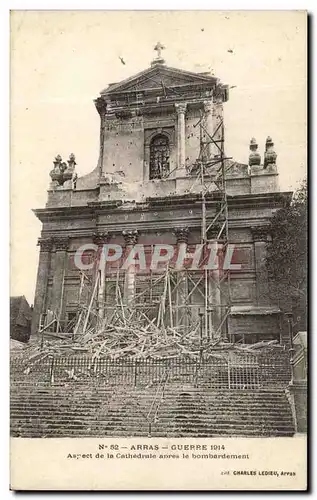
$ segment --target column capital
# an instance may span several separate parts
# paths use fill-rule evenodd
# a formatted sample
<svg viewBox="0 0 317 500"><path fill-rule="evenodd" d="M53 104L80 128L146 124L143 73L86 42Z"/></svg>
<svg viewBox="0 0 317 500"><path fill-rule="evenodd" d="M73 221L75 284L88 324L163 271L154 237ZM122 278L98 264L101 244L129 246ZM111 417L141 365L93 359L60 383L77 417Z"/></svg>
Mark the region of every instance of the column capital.
<svg viewBox="0 0 317 500"><path fill-rule="evenodd" d="M93 233L93 243L97 245L99 247L104 245L105 244L109 243L109 241L111 237L111 233L107 231L103 231L105 232L97 232Z"/></svg>
<svg viewBox="0 0 317 500"><path fill-rule="evenodd" d="M37 244L39 247L40 245L40 251L43 252L49 252L52 250L53 244L53 240L50 236L49 238L39 238Z"/></svg>
<svg viewBox="0 0 317 500"><path fill-rule="evenodd" d="M211 100L207 100L209 101L204 101L203 104L205 113L209 113L211 112L213 108L213 104Z"/></svg>
<svg viewBox="0 0 317 500"><path fill-rule="evenodd" d="M187 106L187 103L183 102L181 103L175 103L175 105L176 111L178 115L181 114L185 114Z"/></svg>
<svg viewBox="0 0 317 500"><path fill-rule="evenodd" d="M58 251L66 251L68 248L70 238L67 236L62 236L58 237L54 237L53 239L55 246L55 250Z"/></svg>
<svg viewBox="0 0 317 500"><path fill-rule="evenodd" d="M255 227L251 227L251 230L254 242L267 242L269 238L269 227L267 226L253 226Z"/></svg>
<svg viewBox="0 0 317 500"><path fill-rule="evenodd" d="M179 228L175 228L174 230L174 233L176 237L177 241L177 244L184 243L188 243L189 232L189 228L187 227L183 227Z"/></svg>
<svg viewBox="0 0 317 500"><path fill-rule="evenodd" d="M125 230L121 232L124 238L126 246L134 245L137 243L139 235L139 232L136 230Z"/></svg>

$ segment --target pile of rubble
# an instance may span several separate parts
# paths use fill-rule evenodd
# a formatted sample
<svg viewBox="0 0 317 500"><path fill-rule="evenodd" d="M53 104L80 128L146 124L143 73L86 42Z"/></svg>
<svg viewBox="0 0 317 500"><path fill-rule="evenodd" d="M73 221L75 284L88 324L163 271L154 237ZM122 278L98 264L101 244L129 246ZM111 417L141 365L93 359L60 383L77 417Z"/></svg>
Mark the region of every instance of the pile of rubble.
<svg viewBox="0 0 317 500"><path fill-rule="evenodd" d="M221 334L216 332L213 339L207 338L203 334L199 320L189 328L182 326L174 326L171 303L171 297L167 295L170 288L166 279L164 291L155 311L148 312L146 307L142 308L134 307L123 303L120 290L117 282L116 299L116 305L110 313L103 319L99 312L97 298L98 281L96 281L91 292L88 304L80 304L72 325L68 325L70 333L63 333L57 317L52 311L47 317L45 325L41 327L37 341L30 342L23 350L23 358L31 362L44 358L49 355L60 356L74 356L83 354L93 358L104 357L111 359L127 358L132 359L169 359L179 357L195 360L203 359L207 360L211 357L227 358L232 351L252 354L256 354L259 349L284 349L275 341L260 342L256 344L248 344L230 343L221 338Z"/></svg>
<svg viewBox="0 0 317 500"><path fill-rule="evenodd" d="M187 330L183 327L157 326L157 319L149 320L143 312L134 310L124 316L116 314L116 318L111 320L85 324L85 317L80 312L73 333L64 334L45 331L41 332L42 339L27 346L23 349L25 358L30 362L45 358L50 355L59 356L74 356L82 354L93 358L104 357L111 359L121 359L125 358L134 359L168 359L180 357L199 361L202 357L206 360L212 357L224 358L232 351L255 354L262 349L284 349L275 341L264 341L254 344L243 344L227 342L220 338L214 339L208 339L200 336L200 327L199 323L191 329Z"/></svg>

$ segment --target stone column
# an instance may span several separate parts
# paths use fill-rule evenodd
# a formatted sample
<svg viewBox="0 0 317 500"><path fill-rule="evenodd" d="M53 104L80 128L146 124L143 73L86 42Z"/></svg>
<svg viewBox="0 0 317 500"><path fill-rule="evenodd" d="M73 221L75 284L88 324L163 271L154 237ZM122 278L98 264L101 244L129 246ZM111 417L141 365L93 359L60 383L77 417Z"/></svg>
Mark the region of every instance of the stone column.
<svg viewBox="0 0 317 500"><path fill-rule="evenodd" d="M188 290L188 286L187 271L182 269L177 272L177 276L176 303L176 326L182 326L186 328L188 326L187 303ZM181 228L177 228L173 231L176 237L177 248L179 253L181 247L185 245L185 253L187 253L187 248L189 233L189 227L183 227Z"/></svg>
<svg viewBox="0 0 317 500"><path fill-rule="evenodd" d="M104 99L100 97L95 100L95 105L100 116L100 131L99 154L98 164L99 176L99 180L101 179L103 172L104 147L105 135L105 115L107 108L107 104L104 100Z"/></svg>
<svg viewBox="0 0 317 500"><path fill-rule="evenodd" d="M215 150L216 146L212 143L211 138L213 135L213 118L212 114L213 106L212 101L204 101L203 106L204 104L205 122L205 127L208 134L206 133L203 134L206 145L203 155L203 159L207 159L210 160L214 155L215 157Z"/></svg>
<svg viewBox="0 0 317 500"><path fill-rule="evenodd" d="M221 149L223 149L224 143L223 113L223 100L220 96L214 98L212 112L213 128L214 140L217 142L214 145L214 152L215 150L214 156L221 157ZM220 164L217 165L220 166Z"/></svg>
<svg viewBox="0 0 317 500"><path fill-rule="evenodd" d="M221 323L222 317L225 312L221 307L221 294L220 271L219 267L220 265L218 253L219 247L217 237L221 227L219 224L215 224L208 230L208 244L210 249L211 255L215 257L213 261L218 267L209 271L208 289L209 298L208 303L208 308L210 311L210 318L209 331L212 338L217 338L222 336L222 330L216 332Z"/></svg>
<svg viewBox="0 0 317 500"><path fill-rule="evenodd" d="M63 320L64 318L63 302L64 298L64 285L66 270L67 252L69 241L69 237L65 236L59 237L54 237L55 251L55 270L53 279L52 300L50 309L54 312L59 320Z"/></svg>
<svg viewBox="0 0 317 500"><path fill-rule="evenodd" d="M136 281L136 271L134 266L130 265L126 271L124 285L124 300L125 304L129 306L133 305L135 297ZM129 231L123 231L122 233L124 237L125 243L125 252L126 256L128 255L134 245L136 245L138 240L139 234L137 230L131 230Z"/></svg>
<svg viewBox="0 0 317 500"><path fill-rule="evenodd" d="M223 102L221 96L215 96L213 100L204 101L205 123L205 127L208 134L206 132L204 138L208 144L206 148L206 155L207 159L211 160L215 160L221 156L222 143L223 139L223 127L222 123L223 117ZM216 166L220 167L220 164L216 163ZM212 136L213 142L211 139Z"/></svg>
<svg viewBox="0 0 317 500"><path fill-rule="evenodd" d="M40 247L39 260L37 276L35 296L33 313L32 317L31 334L37 334L39 327L40 315L45 312L47 296L48 280L49 273L51 261L51 252L53 244L52 238L39 238L38 244Z"/></svg>
<svg viewBox="0 0 317 500"><path fill-rule="evenodd" d="M256 285L256 290L257 306L266 306L270 304L269 293L269 285L268 274L266 265L267 247L266 249L269 234L267 227L251 227L254 243L255 259Z"/></svg>
<svg viewBox="0 0 317 500"><path fill-rule="evenodd" d="M178 153L177 158L178 176L186 175L185 160L185 115L187 104L185 103L176 103L175 106L177 114L177 149Z"/></svg>
<svg viewBox="0 0 317 500"><path fill-rule="evenodd" d="M111 236L109 232L105 232L97 232L93 234L93 243L98 246L98 256L96 260L97 264L96 273L96 279L99 274L99 281L97 302L98 306L98 312L100 319L104 319L105 309L105 300L106 268L106 264L103 259L103 245L108 244Z"/></svg>

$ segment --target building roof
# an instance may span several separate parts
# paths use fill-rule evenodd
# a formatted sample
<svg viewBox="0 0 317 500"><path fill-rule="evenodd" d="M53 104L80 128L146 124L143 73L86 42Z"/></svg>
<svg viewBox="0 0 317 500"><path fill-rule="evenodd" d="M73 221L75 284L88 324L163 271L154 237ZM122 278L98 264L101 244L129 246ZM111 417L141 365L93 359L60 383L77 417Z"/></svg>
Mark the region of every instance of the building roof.
<svg viewBox="0 0 317 500"><path fill-rule="evenodd" d="M10 297L10 322L12 323L14 322L22 325L26 325L27 320L30 320L32 316L32 312L31 308L26 299L24 295L20 296L14 296Z"/></svg>
<svg viewBox="0 0 317 500"><path fill-rule="evenodd" d="M166 66L162 64L157 64L138 73L120 82L109 84L107 88L103 89L100 94L103 96L123 92L132 92L146 90L162 89L162 86L169 87L176 87L192 85L206 85L210 87L216 86L219 82L219 79L214 76L186 71L171 67Z"/></svg>

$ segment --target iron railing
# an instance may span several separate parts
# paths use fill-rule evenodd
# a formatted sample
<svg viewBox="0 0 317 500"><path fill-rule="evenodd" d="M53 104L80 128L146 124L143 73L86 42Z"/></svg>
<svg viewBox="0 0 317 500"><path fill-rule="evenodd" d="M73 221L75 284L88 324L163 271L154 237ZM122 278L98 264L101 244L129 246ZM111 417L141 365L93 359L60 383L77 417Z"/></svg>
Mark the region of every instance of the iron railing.
<svg viewBox="0 0 317 500"><path fill-rule="evenodd" d="M25 362L20 358L11 360L11 380L19 382L35 382L39 381L50 384L58 384L67 381L84 382L92 378L96 384L103 383L109 385L125 385L138 387L159 386L168 368L168 377L169 383L188 384L218 389L254 389L263 387L286 386L290 379L290 366L288 354L285 350L277 355L252 354L242 355L231 352L230 355L215 357L199 361L177 357L168 360L160 359L124 359L94 358L90 356L55 357L51 355L36 360L30 364Z"/></svg>

